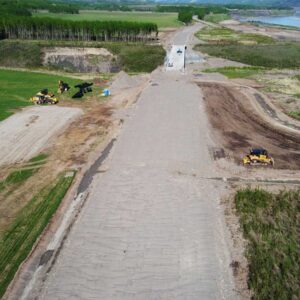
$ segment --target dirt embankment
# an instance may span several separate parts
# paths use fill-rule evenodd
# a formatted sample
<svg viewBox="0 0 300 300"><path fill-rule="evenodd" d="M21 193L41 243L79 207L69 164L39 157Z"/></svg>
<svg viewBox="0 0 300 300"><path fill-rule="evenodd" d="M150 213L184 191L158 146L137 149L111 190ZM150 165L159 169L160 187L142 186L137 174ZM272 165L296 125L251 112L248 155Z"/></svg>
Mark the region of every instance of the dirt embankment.
<svg viewBox="0 0 300 300"><path fill-rule="evenodd" d="M217 130L216 134L220 142L225 149L226 153L238 163L240 163L243 156L253 147L265 147L275 159L275 168L282 169L300 169L300 135L294 134L277 128L270 123L263 120L255 111L248 98L243 94L232 87L225 86L221 84L211 83L198 83L203 90L206 107L211 124Z"/></svg>
<svg viewBox="0 0 300 300"><path fill-rule="evenodd" d="M43 63L44 65L60 69L71 72L89 73L90 72L96 73L97 72L116 72L120 70L120 67L117 61L117 58L107 50L103 48L89 48L55 47L51 48L46 46L43 50Z"/></svg>

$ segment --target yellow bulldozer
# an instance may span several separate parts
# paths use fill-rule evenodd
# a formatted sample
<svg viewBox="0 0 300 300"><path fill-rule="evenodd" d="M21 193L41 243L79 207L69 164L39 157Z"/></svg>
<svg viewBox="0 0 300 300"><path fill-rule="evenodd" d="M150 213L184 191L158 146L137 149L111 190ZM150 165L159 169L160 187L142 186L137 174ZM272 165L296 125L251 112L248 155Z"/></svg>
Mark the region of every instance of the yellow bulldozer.
<svg viewBox="0 0 300 300"><path fill-rule="evenodd" d="M269 156L268 151L262 148L253 148L255 149L250 149L249 154L244 157L243 160L243 164L246 165L268 165L273 166L274 164L274 159L271 157Z"/></svg>
<svg viewBox="0 0 300 300"><path fill-rule="evenodd" d="M57 98L56 97L55 98L53 93L48 93L48 91L49 90L45 89L39 92L34 96L30 98L31 99L29 100L35 104L43 105L44 104L56 104L59 102Z"/></svg>

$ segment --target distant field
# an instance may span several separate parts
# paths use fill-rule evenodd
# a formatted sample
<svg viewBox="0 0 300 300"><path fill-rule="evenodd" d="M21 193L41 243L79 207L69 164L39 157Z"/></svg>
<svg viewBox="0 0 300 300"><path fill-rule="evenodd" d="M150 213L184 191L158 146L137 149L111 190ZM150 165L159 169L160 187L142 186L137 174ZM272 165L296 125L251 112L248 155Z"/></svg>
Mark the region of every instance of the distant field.
<svg viewBox="0 0 300 300"><path fill-rule="evenodd" d="M44 88L48 88L52 92L56 93L57 90L58 80L62 80L68 82L70 86L73 86L81 81L76 79L71 78L67 78L60 76L50 75L38 73L4 70L0 70L0 87L1 85L0 94L0 121L8 117L13 114L13 111L21 107L31 105L29 99L40 90ZM75 90L73 87L73 92Z"/></svg>
<svg viewBox="0 0 300 300"><path fill-rule="evenodd" d="M34 16L43 17L62 18L60 19L79 21L121 21L144 22L149 22L156 23L159 28L176 27L182 26L181 24L177 19L177 13L167 13L145 12L125 12L95 11L80 11L80 14L66 14L46 13L42 12L33 14Z"/></svg>
<svg viewBox="0 0 300 300"><path fill-rule="evenodd" d="M210 22L217 23L227 20L231 19L229 15L227 14L209 14L204 17L204 20Z"/></svg>

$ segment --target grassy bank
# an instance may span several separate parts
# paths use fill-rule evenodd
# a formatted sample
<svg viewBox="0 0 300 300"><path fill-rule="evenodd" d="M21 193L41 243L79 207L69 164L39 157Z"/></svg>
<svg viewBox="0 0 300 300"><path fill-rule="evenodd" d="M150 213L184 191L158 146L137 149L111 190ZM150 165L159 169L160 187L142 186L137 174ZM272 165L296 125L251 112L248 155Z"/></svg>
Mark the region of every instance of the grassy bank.
<svg viewBox="0 0 300 300"><path fill-rule="evenodd" d="M245 238L248 242L246 254L249 264L249 287L254 292L253 299L297 299L300 293L299 278L300 263L299 259L300 243L299 235L300 225L300 220L299 216L300 210L300 190L294 191L283 191L277 194L273 194L259 189L247 189L238 191L235 197L235 202L237 211Z"/></svg>
<svg viewBox="0 0 300 300"><path fill-rule="evenodd" d="M69 83L72 87L76 84L80 83L81 81L76 79L60 76L37 73L29 72L16 71L4 70L0 70L0 87L1 85L0 94L0 121L3 120L13 114L14 111L19 108L30 105L29 99L34 95L40 90L44 88L48 88L52 92L56 93L58 85L58 80L62 80ZM63 96L66 97L70 97L75 90L73 88Z"/></svg>
<svg viewBox="0 0 300 300"><path fill-rule="evenodd" d="M90 42L60 41L42 41L44 40L36 41L23 41L5 40L0 42L0 53L5 53L0 58L0 66L11 67L21 67L40 68L42 65L42 47L53 47L57 46L64 47L88 47L105 48L118 57L117 62L124 71L131 72L151 72L164 62L165 50L160 45L151 45L140 43L105 42Z"/></svg>
<svg viewBox="0 0 300 300"><path fill-rule="evenodd" d="M33 197L24 208L20 211L15 219L10 226L1 237L0 244L0 297L3 295L7 287L14 276L20 265L30 252L35 242L49 222L49 221L57 209L70 186L73 180L74 175L70 177L65 177L65 174L61 174L56 181L50 184Z"/></svg>
<svg viewBox="0 0 300 300"><path fill-rule="evenodd" d="M78 14L68 14L46 13L35 13L34 16L43 17L59 18L67 20L80 21L121 21L144 22L149 22L157 24L158 28L177 27L182 26L182 23L177 20L178 13L170 13L148 12L132 12L110 11L82 11Z"/></svg>
<svg viewBox="0 0 300 300"><path fill-rule="evenodd" d="M260 44L273 44L276 42L272 38L264 35L248 33L242 33L223 27L211 27L207 26L202 29L196 33L196 37L197 37L206 44L214 45L216 44L220 45L237 44L243 44L247 45L249 44L253 45Z"/></svg>
<svg viewBox="0 0 300 300"><path fill-rule="evenodd" d="M209 14L204 17L204 20L208 22L217 23L227 20L231 19L229 15L227 14Z"/></svg>
<svg viewBox="0 0 300 300"><path fill-rule="evenodd" d="M278 44L270 46L264 45L234 45L236 44L228 45L197 45L195 49L208 54L212 56L220 57L231 60L236 61L250 65L271 68L296 68L300 67L300 43L289 43L287 44Z"/></svg>
<svg viewBox="0 0 300 300"><path fill-rule="evenodd" d="M212 68L204 70L203 72L210 73L220 73L227 77L231 79L240 78L248 78L255 75L263 73L265 69L260 67L224 67L220 68Z"/></svg>
<svg viewBox="0 0 300 300"><path fill-rule="evenodd" d="M300 43L293 42L289 43L283 43L276 41L270 37L264 35L256 34L242 33L223 27L214 28L210 27L206 27L195 34L202 42L194 47L195 49L212 56L219 57L243 63L250 65L271 68L298 68L300 65Z"/></svg>

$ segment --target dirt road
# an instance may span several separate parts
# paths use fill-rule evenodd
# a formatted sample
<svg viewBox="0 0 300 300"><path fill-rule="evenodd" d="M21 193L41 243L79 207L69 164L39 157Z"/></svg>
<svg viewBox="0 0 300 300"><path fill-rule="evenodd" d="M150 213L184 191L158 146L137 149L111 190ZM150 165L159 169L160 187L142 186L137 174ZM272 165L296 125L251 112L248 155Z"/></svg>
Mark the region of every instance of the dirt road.
<svg viewBox="0 0 300 300"><path fill-rule="evenodd" d="M86 205L68 238L67 242L45 284L41 299L200 299L234 299L233 285L223 220L223 213L219 203L223 190L222 184L217 186L211 182L199 179L198 176L213 176L212 165L207 146L210 142L207 133L207 124L200 92L197 86L189 83L180 75L171 76L160 72L152 79L160 85L151 86L142 93L136 108L113 149L107 165L108 169L104 174L98 173L94 177Z"/></svg>
<svg viewBox="0 0 300 300"><path fill-rule="evenodd" d="M89 194L84 207L73 227L52 269L42 284L38 282L27 296L29 300L36 296L40 299L199 299L236 299L230 261L227 233L220 198L225 192L224 183L207 180L203 177L215 176L214 165L208 150L213 144L209 137L207 120L200 88L195 84L190 82L190 77L174 72L157 71L152 74L151 83L141 94L136 106L129 111L121 133L115 142L103 166L96 171L90 186L86 190ZM182 35L177 34L176 44L185 44L189 37L184 29Z"/></svg>
<svg viewBox="0 0 300 300"><path fill-rule="evenodd" d="M0 143L0 165L18 162L24 160L28 160L48 146L54 136L65 126L77 117L81 115L81 110L77 108L72 108L53 106L52 107L35 106L23 110L0 123L0 140L6 143Z"/></svg>

